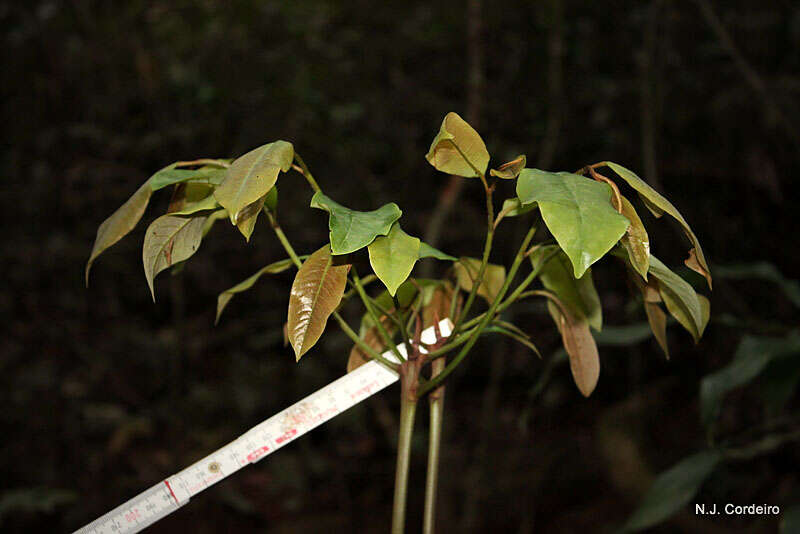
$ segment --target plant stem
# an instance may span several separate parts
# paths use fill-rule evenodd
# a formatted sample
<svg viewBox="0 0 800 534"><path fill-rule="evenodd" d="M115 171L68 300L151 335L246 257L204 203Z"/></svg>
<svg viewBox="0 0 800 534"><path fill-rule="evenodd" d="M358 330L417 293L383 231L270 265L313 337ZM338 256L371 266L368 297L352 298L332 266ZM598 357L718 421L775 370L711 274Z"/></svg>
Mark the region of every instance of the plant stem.
<svg viewBox="0 0 800 534"><path fill-rule="evenodd" d="M441 386L431 392L429 399L429 427L428 460L425 493L423 528L423 534L433 534L435 530L435 515L438 483L438 477L444 407L444 397L445 387ZM445 368L445 360L441 358L432 362L432 378L437 375Z"/></svg>
<svg viewBox="0 0 800 534"><path fill-rule="evenodd" d="M416 398L408 394L408 389L405 383L402 388L401 409L399 427L393 510L392 525L392 534L404 534L410 459L412 434L417 403ZM401 380L406 381L405 372L401 376Z"/></svg>
<svg viewBox="0 0 800 534"><path fill-rule="evenodd" d="M372 305L370 297L366 295L356 270L352 267L351 274L354 285L366 309L373 321L379 333L385 344L389 347L400 362L404 362L406 358L401 353L386 329L381 319L375 311ZM411 347L407 345L406 350L410 351Z"/></svg>
<svg viewBox="0 0 800 534"><path fill-rule="evenodd" d="M321 192L321 189L314 178L305 162L296 151L294 154L294 158L300 166L299 172L305 177L309 184L315 192Z"/></svg>
<svg viewBox="0 0 800 534"><path fill-rule="evenodd" d="M463 309L457 318L452 332L451 337L457 335L476 297L478 289L482 284L484 275L487 267L493 241L494 231L494 211L492 199L492 188L489 187L483 174L480 174L480 178L484 186L487 215L487 231L481 264L476 277L473 281L472 288ZM469 162L465 156L465 161Z"/></svg>
<svg viewBox="0 0 800 534"><path fill-rule="evenodd" d="M421 386L419 392L420 396L429 392L435 388L452 373L468 354L485 328L493 318L502 300L509 288L525 256L527 248L535 233L537 228L534 226L529 230L518 251L503 285L488 310L483 316L477 326L468 340L454 359L448 364L442 372ZM531 282L534 277L529 276Z"/></svg>

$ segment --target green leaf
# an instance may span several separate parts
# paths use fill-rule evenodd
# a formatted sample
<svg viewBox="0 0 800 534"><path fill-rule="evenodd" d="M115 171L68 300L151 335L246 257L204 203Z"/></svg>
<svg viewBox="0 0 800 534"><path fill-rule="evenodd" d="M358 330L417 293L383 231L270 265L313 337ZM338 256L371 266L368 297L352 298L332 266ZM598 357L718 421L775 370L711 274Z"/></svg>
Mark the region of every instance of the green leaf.
<svg viewBox="0 0 800 534"><path fill-rule="evenodd" d="M514 198L506 199L498 215L502 213L504 217L510 217L519 216L530 212L536 209L536 204L523 205L519 198L515 197Z"/></svg>
<svg viewBox="0 0 800 534"><path fill-rule="evenodd" d="M248 242L254 230L257 219L263 208L264 208L267 195L265 195L251 204L243 208L240 212L237 220L236 227Z"/></svg>
<svg viewBox="0 0 800 534"><path fill-rule="evenodd" d="M704 330L709 318L709 311L708 301L702 302L700 297L689 283L669 269L655 256L651 255L649 273L657 279L660 294L669 312L693 337L697 343Z"/></svg>
<svg viewBox="0 0 800 534"><path fill-rule="evenodd" d="M86 285L88 286L90 269L95 259L104 251L116 243L133 229L140 220L146 209L153 191L148 183L144 183L131 197L99 226L91 253L86 265L85 272Z"/></svg>
<svg viewBox="0 0 800 534"><path fill-rule="evenodd" d="M405 233L398 222L395 222L386 236L378 236L368 247L370 263L376 275L386 286L390 294L394 296L398 288L409 276L415 264L419 258L420 250L420 240Z"/></svg>
<svg viewBox="0 0 800 534"><path fill-rule="evenodd" d="M526 163L526 155L520 155L513 160L506 163L495 169L490 169L490 175L503 179L515 179L525 167Z"/></svg>
<svg viewBox="0 0 800 534"><path fill-rule="evenodd" d="M419 258L433 258L441 260L450 261L457 261L457 258L449 255L435 248L424 242L420 242L419 253Z"/></svg>
<svg viewBox="0 0 800 534"><path fill-rule="evenodd" d="M270 189L266 196L264 206L267 210L274 213L277 209L278 203L278 189L277 185Z"/></svg>
<svg viewBox="0 0 800 534"><path fill-rule="evenodd" d="M505 282L506 274L506 270L504 266L496 265L489 263L486 267L482 282L477 291L477 294L485 299L490 303L494 300ZM480 269L481 260L474 258L462 257L458 262L454 264L454 270L457 277L460 288L467 292L472 292L473 282L476 279Z"/></svg>
<svg viewBox="0 0 800 534"><path fill-rule="evenodd" d="M227 219L228 217L227 211L224 209L219 209L209 214L203 228L202 236L204 239L216 222L223 219Z"/></svg>
<svg viewBox="0 0 800 534"><path fill-rule="evenodd" d="M316 344L324 331L328 318L337 308L344 293L350 265L335 265L329 245L325 245L310 256L302 265L298 271L291 288L288 311L287 332L289 340L295 352L297 361Z"/></svg>
<svg viewBox="0 0 800 534"><path fill-rule="evenodd" d="M638 272L646 282L649 268L650 249L649 238L648 234L634 207L627 198L621 195L622 207L622 215L630 221L630 225L620 241L620 242L627 252L631 264L636 272Z"/></svg>
<svg viewBox="0 0 800 534"><path fill-rule="evenodd" d="M293 266L292 260L288 258L286 259L272 263L260 269L252 275L238 284L226 290L219 294L218 298L215 324L218 323L222 313L229 303L232 298L237 294L249 290L264 274L277 274L285 271L289 269ZM305 259L309 256L302 256L301 259Z"/></svg>
<svg viewBox="0 0 800 534"><path fill-rule="evenodd" d="M207 216L185 217L169 214L160 217L153 221L146 231L143 248L143 262L145 274L152 297L155 302L154 284L153 282L156 275L165 269L187 259L193 255L199 247L203 236L203 230Z"/></svg>
<svg viewBox="0 0 800 534"><path fill-rule="evenodd" d="M176 168L180 162L175 162L159 170L149 178L148 182L152 190L156 191L169 186L185 182L202 183L212 185L219 185L225 177L227 169L209 166L204 166L198 169L186 169Z"/></svg>
<svg viewBox="0 0 800 534"><path fill-rule="evenodd" d="M498 333L510 338L529 348L541 359L542 355L536 345L531 341L529 336L523 332L520 332L518 328L514 325L503 321L495 321L484 329L484 333Z"/></svg>
<svg viewBox="0 0 800 534"><path fill-rule="evenodd" d="M731 363L719 370L703 378L700 389L700 404L702 421L708 427L718 416L725 396L732 390L750 382L762 372L770 362L783 357L797 355L800 351L800 336L796 331L783 338L745 336L741 342Z"/></svg>
<svg viewBox="0 0 800 534"><path fill-rule="evenodd" d="M610 250L626 232L630 222L613 208L610 201L612 191L608 184L599 182L577 175L563 172L554 173L533 169L524 169L517 180L517 194L523 205L537 202L546 225L571 261L575 278L580 278L588 268Z"/></svg>
<svg viewBox="0 0 800 534"><path fill-rule="evenodd" d="M402 215L400 208L394 203L386 204L378 209L367 212L356 211L345 207L337 203L322 193L317 191L312 198L311 207L321 209L329 213L330 242L332 254L339 255L351 253L369 245L379 236L387 235L392 226Z"/></svg>
<svg viewBox="0 0 800 534"><path fill-rule="evenodd" d="M280 170L286 172L291 168L294 152L292 144L285 141L277 141L257 148L237 158L227 170L224 180L217 188L214 193L218 201L229 213L232 224L236 224L239 220L241 211L266 195L275 184Z"/></svg>
<svg viewBox="0 0 800 534"><path fill-rule="evenodd" d="M426 156L427 161L439 171L454 175L471 178L483 175L487 169L490 156L482 139L474 129L456 113L450 112L445 117L441 125L439 133L434 139Z"/></svg>
<svg viewBox="0 0 800 534"><path fill-rule="evenodd" d="M618 164L611 162L605 162L609 167L639 193L646 206L658 217L665 212L677 220L693 245L697 266L689 265L690 261L686 263L706 278L709 288L713 287L709 268L700 244L696 236L686 221L674 205L639 177L632 171Z"/></svg>
<svg viewBox="0 0 800 534"><path fill-rule="evenodd" d="M662 522L684 507L696 495L704 481L708 478L722 459L721 452L711 450L697 453L683 460L658 476L644 497L642 502L623 528L623 532L633 532L642 530Z"/></svg>
<svg viewBox="0 0 800 534"><path fill-rule="evenodd" d="M216 210L220 207L213 194L197 201L188 203L181 209L170 213L170 215L191 215L201 211Z"/></svg>
<svg viewBox="0 0 800 534"><path fill-rule="evenodd" d="M598 331L602 330L602 312L600 300L592 279L591 269L587 269L583 276L578 279L574 278L569 258L557 245L537 247L530 255L531 263L536 269L546 258L550 258L540 272L539 276L545 288L555 293L562 302L578 319L587 321L591 327ZM559 250L551 258L554 250Z"/></svg>

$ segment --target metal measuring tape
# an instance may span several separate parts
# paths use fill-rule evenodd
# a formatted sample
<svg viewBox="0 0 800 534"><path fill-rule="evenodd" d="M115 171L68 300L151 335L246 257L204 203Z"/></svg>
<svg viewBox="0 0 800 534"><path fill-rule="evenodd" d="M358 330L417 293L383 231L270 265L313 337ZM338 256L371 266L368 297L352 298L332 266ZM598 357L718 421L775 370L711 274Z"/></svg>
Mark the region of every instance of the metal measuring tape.
<svg viewBox="0 0 800 534"><path fill-rule="evenodd" d="M183 470L146 490L77 531L76 534L125 534L138 532L165 517L189 502L190 498L248 465L256 462L400 379L396 373L375 360L363 365L254 427L235 440ZM426 345L436 342L435 328L431 327L422 332L421 339ZM441 335L448 336L453 326L449 318L438 323ZM399 364L393 352L387 350L382 357ZM405 357L407 348L402 343L398 349Z"/></svg>

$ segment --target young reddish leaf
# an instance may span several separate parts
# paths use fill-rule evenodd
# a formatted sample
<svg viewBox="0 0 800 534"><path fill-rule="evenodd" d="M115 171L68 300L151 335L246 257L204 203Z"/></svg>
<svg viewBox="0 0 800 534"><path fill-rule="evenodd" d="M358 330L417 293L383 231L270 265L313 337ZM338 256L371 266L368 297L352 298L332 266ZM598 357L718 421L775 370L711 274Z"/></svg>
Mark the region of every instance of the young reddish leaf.
<svg viewBox="0 0 800 534"><path fill-rule="evenodd" d="M337 308L344 293L350 265L334 265L329 245L325 245L310 256L299 269L292 285L289 302L287 328L289 340L295 352L297 362L319 340L325 328L328 318Z"/></svg>
<svg viewBox="0 0 800 534"><path fill-rule="evenodd" d="M152 297L155 302L154 279L157 274L169 267L185 260L192 256L199 247L203 236L203 230L207 217L203 216L191 217L176 216L171 214L160 217L152 222L146 232L143 247L142 255L145 274Z"/></svg>
<svg viewBox="0 0 800 534"><path fill-rule="evenodd" d="M648 234L641 220L629 200L621 195L622 210L622 214L630 221L630 225L620 241L622 245L626 250L632 266L642 277L646 281L649 268L650 249L649 238Z"/></svg>
<svg viewBox="0 0 800 534"><path fill-rule="evenodd" d="M457 113L451 112L445 116L439 132L434 139L426 156L427 161L439 171L450 174L469 178L478 177L486 171L490 157L485 145L479 134L465 121Z"/></svg>
<svg viewBox="0 0 800 534"><path fill-rule="evenodd" d="M491 264L487 264L482 282L477 291L478 295L484 298L491 303L497 295L505 282L506 274L506 270L504 266ZM481 263L479 259L475 258L462 257L458 262L454 264L454 268L460 288L467 292L472 291L473 283L479 272Z"/></svg>
<svg viewBox="0 0 800 534"><path fill-rule="evenodd" d="M215 195L218 201L229 213L232 224L237 224L240 219L242 210L260 199L269 192L275 184L280 171L286 172L291 168L294 152L292 144L285 141L277 141L257 148L237 158L227 170L224 180L215 191Z"/></svg>
<svg viewBox="0 0 800 534"><path fill-rule="evenodd" d="M644 302L644 306L650 327L657 342L663 351L667 359L669 359L669 352L666 334L666 315L659 304L661 300L657 286L656 280L652 280L647 284L642 287Z"/></svg>
<svg viewBox="0 0 800 534"><path fill-rule="evenodd" d="M689 225L674 205L665 198L632 171L622 166L612 162L605 162L609 167L639 193L646 206L658 217L665 212L677 220L694 247L694 254L690 253L689 261L694 255L699 271L706 279L710 289L712 285L710 271L699 242L696 236Z"/></svg>
<svg viewBox="0 0 800 534"><path fill-rule="evenodd" d="M699 261L697 257L697 252L695 248L690 249L688 258L684 261L685 265L705 278L710 288L712 287L712 279L710 273Z"/></svg>
<svg viewBox="0 0 800 534"><path fill-rule="evenodd" d="M429 297L423 300L423 307L421 312L423 325L423 328L427 328L435 324L444 319L449 317L453 295L453 288L449 282L445 282L439 285L423 288L429 291Z"/></svg>
<svg viewBox="0 0 800 534"><path fill-rule="evenodd" d="M146 182L121 206L99 226L91 253L86 265L85 272L86 285L88 286L90 269L95 259L104 251L116 243L133 229L141 218L149 202L152 192L151 188Z"/></svg>
<svg viewBox="0 0 800 534"><path fill-rule="evenodd" d="M520 155L513 160L503 164L496 169L490 169L490 175L503 179L515 179L525 167L526 163L526 155Z"/></svg>
<svg viewBox="0 0 800 534"><path fill-rule="evenodd" d="M600 368L599 355L596 343L592 335L587 322L572 315L569 309L555 299L557 306L556 314L557 314L564 347L569 357L571 370L575 383L582 394L587 398L594 390L599 378Z"/></svg>

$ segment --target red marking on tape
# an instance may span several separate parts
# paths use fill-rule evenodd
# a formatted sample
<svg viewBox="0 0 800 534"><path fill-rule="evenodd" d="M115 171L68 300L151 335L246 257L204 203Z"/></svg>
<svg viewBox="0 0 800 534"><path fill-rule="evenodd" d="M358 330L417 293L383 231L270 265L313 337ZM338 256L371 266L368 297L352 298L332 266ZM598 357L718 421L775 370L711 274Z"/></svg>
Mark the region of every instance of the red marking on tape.
<svg viewBox="0 0 800 534"><path fill-rule="evenodd" d="M248 454L246 458L250 462L254 462L262 457L270 450L268 446L263 446Z"/></svg>
<svg viewBox="0 0 800 534"><path fill-rule="evenodd" d="M170 493L174 500L175 500L176 504L180 504L175 495L168 480L165 480L164 482L168 489Z"/></svg>
<svg viewBox="0 0 800 534"><path fill-rule="evenodd" d="M293 437L297 434L297 430L298 429L294 428L287 431L282 435L275 439L276 443L280 444L288 440Z"/></svg>

